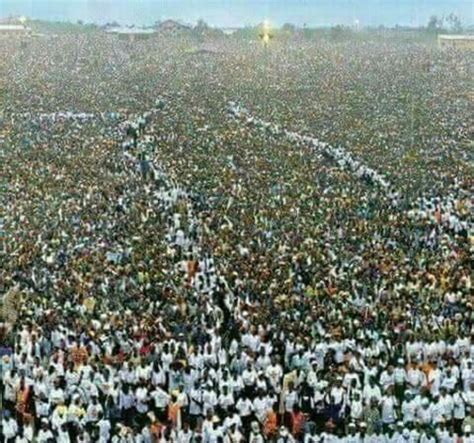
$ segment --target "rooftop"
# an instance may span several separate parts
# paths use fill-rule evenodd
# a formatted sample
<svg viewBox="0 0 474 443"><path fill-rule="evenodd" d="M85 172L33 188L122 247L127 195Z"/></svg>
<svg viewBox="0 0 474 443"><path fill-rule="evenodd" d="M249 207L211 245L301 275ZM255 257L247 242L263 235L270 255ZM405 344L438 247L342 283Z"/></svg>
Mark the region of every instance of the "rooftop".
<svg viewBox="0 0 474 443"><path fill-rule="evenodd" d="M0 31L25 31L29 29L23 25L7 24L0 24Z"/></svg>
<svg viewBox="0 0 474 443"><path fill-rule="evenodd" d="M474 35L439 35L438 38L442 39L451 40L474 40Z"/></svg>
<svg viewBox="0 0 474 443"><path fill-rule="evenodd" d="M126 34L150 34L155 33L155 29L136 28L116 27L112 28L110 28L106 30L107 33Z"/></svg>

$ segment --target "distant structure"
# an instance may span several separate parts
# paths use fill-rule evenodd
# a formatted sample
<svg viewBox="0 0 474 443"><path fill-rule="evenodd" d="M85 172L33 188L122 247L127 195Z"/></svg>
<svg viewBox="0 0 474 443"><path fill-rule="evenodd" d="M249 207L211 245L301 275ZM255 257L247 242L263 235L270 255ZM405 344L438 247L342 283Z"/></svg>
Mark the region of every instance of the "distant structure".
<svg viewBox="0 0 474 443"><path fill-rule="evenodd" d="M232 35L238 31L240 29L239 28L234 28L236 27L232 28L223 28L221 29L224 34L227 35Z"/></svg>
<svg viewBox="0 0 474 443"><path fill-rule="evenodd" d="M24 25L20 24L0 24L0 36L13 36L11 35L24 36L28 35L31 33L31 29L28 27Z"/></svg>
<svg viewBox="0 0 474 443"><path fill-rule="evenodd" d="M150 38L156 31L153 29L146 28L126 27L112 27L114 28L109 28L105 30L106 33L111 34L117 35L119 39L127 40L131 42L138 40L144 40Z"/></svg>
<svg viewBox="0 0 474 443"><path fill-rule="evenodd" d="M25 23L28 19L24 16L8 16L10 17L6 17L0 18L0 24L5 25L9 24L10 25L15 25L19 24L24 25Z"/></svg>
<svg viewBox="0 0 474 443"><path fill-rule="evenodd" d="M26 17L8 17L6 18L0 19L0 36L10 36L14 35L21 36L27 36L31 34L31 29L26 24Z"/></svg>
<svg viewBox="0 0 474 443"><path fill-rule="evenodd" d="M438 46L441 48L452 48L462 50L474 50L474 35L438 35Z"/></svg>
<svg viewBox="0 0 474 443"><path fill-rule="evenodd" d="M160 33L173 34L178 34L182 32L189 31L192 29L191 26L186 25L170 19L171 20L167 20L160 23L155 26L156 31Z"/></svg>

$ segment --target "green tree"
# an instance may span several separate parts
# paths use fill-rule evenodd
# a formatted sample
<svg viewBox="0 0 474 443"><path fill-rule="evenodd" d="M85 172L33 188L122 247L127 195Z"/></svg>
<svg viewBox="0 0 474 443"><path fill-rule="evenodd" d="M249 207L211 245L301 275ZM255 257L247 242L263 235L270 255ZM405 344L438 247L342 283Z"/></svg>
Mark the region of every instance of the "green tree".
<svg viewBox="0 0 474 443"><path fill-rule="evenodd" d="M429 19L427 26L427 30L430 32L436 32L440 30L442 28L443 24L443 20L442 18L438 18L436 15L432 15Z"/></svg>
<svg viewBox="0 0 474 443"><path fill-rule="evenodd" d="M456 33L462 32L462 25L461 21L459 17L453 13L451 13L446 17L446 21L448 25L450 31Z"/></svg>
<svg viewBox="0 0 474 443"><path fill-rule="evenodd" d="M294 33L296 30L296 28L294 24L288 23L284 23L281 29L284 32L290 33Z"/></svg>

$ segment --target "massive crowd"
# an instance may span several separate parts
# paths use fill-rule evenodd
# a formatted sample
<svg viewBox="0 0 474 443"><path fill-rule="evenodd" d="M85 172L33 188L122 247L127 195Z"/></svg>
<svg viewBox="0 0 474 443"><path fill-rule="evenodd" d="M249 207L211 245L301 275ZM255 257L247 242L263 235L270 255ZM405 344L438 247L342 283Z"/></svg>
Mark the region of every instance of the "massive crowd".
<svg viewBox="0 0 474 443"><path fill-rule="evenodd" d="M416 443L474 442L473 308L470 255L472 251L472 153L469 149L469 98L465 93L473 60L470 53L444 52L426 45L391 41L343 42L274 41L267 51L253 43L219 38L211 44L220 51L189 51L200 43L188 38L164 37L131 43L99 33L36 38L24 44L14 39L0 41L0 85L5 103L0 118L0 292L4 297L0 329L2 437L5 442L193 442Z"/></svg>

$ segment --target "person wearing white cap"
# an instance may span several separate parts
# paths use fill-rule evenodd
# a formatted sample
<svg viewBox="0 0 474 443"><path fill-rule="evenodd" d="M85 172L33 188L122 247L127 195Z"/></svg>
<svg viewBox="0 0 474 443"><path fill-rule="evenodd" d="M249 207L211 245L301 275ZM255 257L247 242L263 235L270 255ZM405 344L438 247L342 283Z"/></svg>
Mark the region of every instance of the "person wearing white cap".
<svg viewBox="0 0 474 443"><path fill-rule="evenodd" d="M398 402L396 398L393 394L393 384L388 388L388 392L382 397L381 404L381 418L385 429L388 429L388 425L394 424L397 418L397 414L396 409L398 409Z"/></svg>
<svg viewBox="0 0 474 443"><path fill-rule="evenodd" d="M296 443L296 441L293 436L289 433L287 428L285 426L281 426L279 430L277 441L277 443Z"/></svg>
<svg viewBox="0 0 474 443"><path fill-rule="evenodd" d="M421 401L419 397L413 397L411 391L407 390L405 393L405 400L403 400L401 408L402 416L404 424L410 424L415 422L416 417L416 413Z"/></svg>
<svg viewBox="0 0 474 443"><path fill-rule="evenodd" d="M421 402L421 406L418 408L417 413L417 419L424 425L429 425L431 424L433 419L433 415L432 406L429 401L428 398L423 398Z"/></svg>
<svg viewBox="0 0 474 443"><path fill-rule="evenodd" d="M409 429L408 428L404 428L402 431L401 435L399 436L397 440L396 440L392 443L400 443L411 442L411 434Z"/></svg>
<svg viewBox="0 0 474 443"><path fill-rule="evenodd" d="M251 424L250 434L248 439L249 443L264 443L264 438L261 432L261 430L258 422L254 420Z"/></svg>
<svg viewBox="0 0 474 443"><path fill-rule="evenodd" d="M463 443L474 443L474 434L471 426L469 425L465 425L463 431Z"/></svg>

